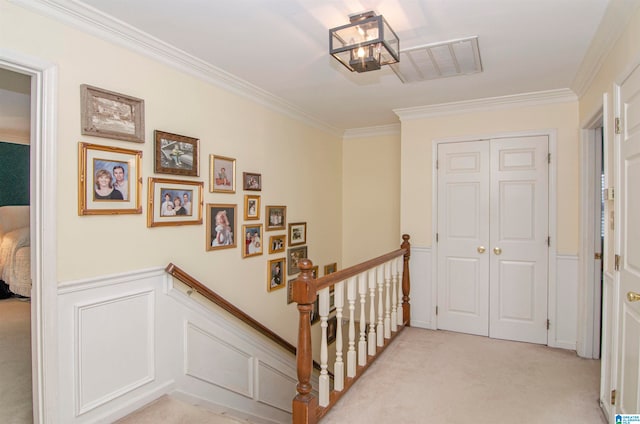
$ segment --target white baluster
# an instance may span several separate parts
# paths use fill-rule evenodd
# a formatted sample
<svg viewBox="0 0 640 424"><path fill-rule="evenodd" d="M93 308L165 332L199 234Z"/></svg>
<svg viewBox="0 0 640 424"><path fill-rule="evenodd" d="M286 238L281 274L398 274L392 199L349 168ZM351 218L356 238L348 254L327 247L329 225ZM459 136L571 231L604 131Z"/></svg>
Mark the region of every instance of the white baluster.
<svg viewBox="0 0 640 424"><path fill-rule="evenodd" d="M403 320L404 316L403 311L403 303L402 296L403 298L402 285L403 276L404 256L397 257L398 284L398 300L397 315L397 319L399 326L404 324Z"/></svg>
<svg viewBox="0 0 640 424"><path fill-rule="evenodd" d="M366 324L365 311L366 307L367 279L366 271L358 276L358 290L360 298L360 336L358 344L358 365L362 366L366 365L367 359L366 330L367 325Z"/></svg>
<svg viewBox="0 0 640 424"><path fill-rule="evenodd" d="M383 265L384 269L385 293L384 326L384 337L388 340L391 336L391 289L391 274L390 263L388 262Z"/></svg>
<svg viewBox="0 0 640 424"><path fill-rule="evenodd" d="M342 321L344 301L344 282L335 283L334 295L334 299L336 310L337 325L336 332L336 360L334 366L334 390L339 391L343 390L344 386L344 372L343 351L342 328Z"/></svg>
<svg viewBox="0 0 640 424"><path fill-rule="evenodd" d="M368 284L370 299L369 331L368 338L368 353L371 357L376 355L376 337L375 330L376 322L375 307L376 303L375 294L376 287L375 280L375 269L372 269L367 272L368 280Z"/></svg>
<svg viewBox="0 0 640 424"><path fill-rule="evenodd" d="M384 271L383 266L378 266L376 269L376 282L378 290L378 311L377 315L378 319L376 332L377 338L377 346L384 346L384 332L383 317L384 313L383 304L383 297Z"/></svg>
<svg viewBox="0 0 640 424"><path fill-rule="evenodd" d="M356 282L356 277L351 277L347 283L347 297L349 308L349 328L348 341L347 364L347 377L355 377L356 373L357 360L355 346L355 318Z"/></svg>
<svg viewBox="0 0 640 424"><path fill-rule="evenodd" d="M397 284L398 280L397 273L397 262L394 258L391 262L391 276L392 280L391 282L392 286L391 309L391 332L397 332L397 292Z"/></svg>
<svg viewBox="0 0 640 424"><path fill-rule="evenodd" d="M319 406L326 407L329 403L329 393L330 389L329 378L327 369L328 365L328 353L327 332L329 308L329 287L318 291L319 301L319 314L321 322L321 339L320 362L321 368L319 380Z"/></svg>

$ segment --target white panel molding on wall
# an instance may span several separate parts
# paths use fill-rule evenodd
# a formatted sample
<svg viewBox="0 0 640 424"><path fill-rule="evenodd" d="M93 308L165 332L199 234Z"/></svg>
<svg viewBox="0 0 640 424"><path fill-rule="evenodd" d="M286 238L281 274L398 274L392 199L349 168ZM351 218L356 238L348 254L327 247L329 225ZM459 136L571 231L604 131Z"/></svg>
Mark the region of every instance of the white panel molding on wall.
<svg viewBox="0 0 640 424"><path fill-rule="evenodd" d="M428 247L411 246L411 257L409 262L410 272L410 295L411 315L410 319L411 326L428 329L436 329L435 311L436 297L435 293L436 288L432 283L432 249Z"/></svg>

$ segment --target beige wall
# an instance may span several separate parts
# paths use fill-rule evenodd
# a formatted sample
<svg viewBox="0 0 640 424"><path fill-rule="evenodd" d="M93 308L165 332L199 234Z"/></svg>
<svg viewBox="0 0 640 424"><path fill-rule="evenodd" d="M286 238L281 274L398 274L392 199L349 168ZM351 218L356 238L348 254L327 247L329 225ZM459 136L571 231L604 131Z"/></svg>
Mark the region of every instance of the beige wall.
<svg viewBox="0 0 640 424"><path fill-rule="evenodd" d="M399 222L400 216L400 134L344 139L343 146L343 254L344 268L399 248L401 243Z"/></svg>
<svg viewBox="0 0 640 424"><path fill-rule="evenodd" d="M154 150L153 131L157 129L200 139L200 178L178 178L205 182L204 203L234 203L238 205L237 233L245 222L242 218L244 194L260 194L262 207L260 223L264 223L264 205L287 205L287 222L306 221L309 256L318 264L341 261L342 165L341 139L275 112L245 98L238 96L138 54L0 0L0 47L52 62L58 66L57 163L57 221L57 260L58 280L62 282L167 265L173 262L290 341L295 341L297 316L294 306L286 304L286 289L267 293L267 260L285 255L264 255L243 259L239 248L205 252L205 225L146 228L147 177L173 177L154 173ZM78 141L143 151L143 214L111 216L78 216ZM87 84L145 99L146 142L142 144L85 136L80 133L80 84ZM262 173L263 192L244 192L239 184L235 194L208 193L208 158L211 153L237 159L237 178L245 171ZM286 232L264 232L263 240L268 241L268 235Z"/></svg>
<svg viewBox="0 0 640 424"><path fill-rule="evenodd" d="M401 169L402 180L401 201L401 232L410 234L414 246L431 246L432 234L432 146L434 140L445 139L453 137L485 137L507 133L551 129L556 130L557 138L557 244L558 254L578 254L578 113L577 102L568 102L546 105L463 113L455 115L402 120L402 138Z"/></svg>

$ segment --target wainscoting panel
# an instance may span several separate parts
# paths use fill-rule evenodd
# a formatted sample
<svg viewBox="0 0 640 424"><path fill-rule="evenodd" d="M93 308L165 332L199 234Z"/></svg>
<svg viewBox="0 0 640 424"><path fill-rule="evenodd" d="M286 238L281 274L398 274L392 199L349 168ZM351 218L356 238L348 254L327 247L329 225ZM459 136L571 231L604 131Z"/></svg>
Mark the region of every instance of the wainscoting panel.
<svg viewBox="0 0 640 424"><path fill-rule="evenodd" d="M418 247L412 246L411 250L410 265L410 278L411 288L410 293L411 315L411 326L429 329L436 329L435 314L435 288L432 284L432 253L431 248L425 247Z"/></svg>
<svg viewBox="0 0 640 424"><path fill-rule="evenodd" d="M578 287L579 264L578 257L574 255L556 255L557 274L555 288L555 292L550 293L549 310L549 317L551 321L551 325L549 335L549 346L575 350L577 341Z"/></svg>
<svg viewBox="0 0 640 424"><path fill-rule="evenodd" d="M256 362L257 372L259 379L257 400L261 403L274 407L286 412L291 412L293 398L297 393L295 389L297 384L297 380L264 362L257 360ZM287 389L292 387L292 391Z"/></svg>

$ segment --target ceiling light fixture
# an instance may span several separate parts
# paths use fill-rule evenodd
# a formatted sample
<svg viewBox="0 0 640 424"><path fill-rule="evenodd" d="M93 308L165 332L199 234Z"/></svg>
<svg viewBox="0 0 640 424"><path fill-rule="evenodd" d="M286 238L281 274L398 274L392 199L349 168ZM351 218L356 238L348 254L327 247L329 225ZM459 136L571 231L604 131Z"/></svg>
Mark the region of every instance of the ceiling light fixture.
<svg viewBox="0 0 640 424"><path fill-rule="evenodd" d="M330 46L330 54L351 71L364 72L380 69L382 65L392 64L399 62L399 39L383 17L372 11L349 16L350 20L349 24L334 28L329 30Z"/></svg>

